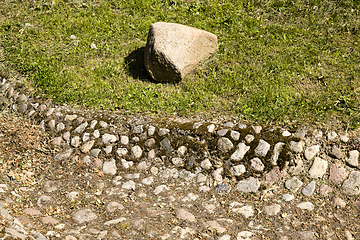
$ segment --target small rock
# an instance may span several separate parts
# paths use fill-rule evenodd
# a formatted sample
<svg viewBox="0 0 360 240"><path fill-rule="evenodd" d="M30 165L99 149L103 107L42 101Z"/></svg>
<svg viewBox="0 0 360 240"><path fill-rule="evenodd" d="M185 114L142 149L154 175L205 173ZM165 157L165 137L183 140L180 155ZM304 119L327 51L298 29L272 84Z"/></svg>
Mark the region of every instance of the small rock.
<svg viewBox="0 0 360 240"><path fill-rule="evenodd" d="M305 137L307 131L305 130L297 130L299 131L295 132L294 137L298 139L303 140Z"/></svg>
<svg viewBox="0 0 360 240"><path fill-rule="evenodd" d="M331 133L330 131L327 135L329 141L331 141L335 139L336 139L337 135L337 133L333 131Z"/></svg>
<svg viewBox="0 0 360 240"><path fill-rule="evenodd" d="M106 174L115 175L117 170L116 163L115 159L112 159L112 160L104 162L103 167L103 172Z"/></svg>
<svg viewBox="0 0 360 240"><path fill-rule="evenodd" d="M250 150L250 146L245 145L244 143L240 143L239 145L238 143L238 148L231 156L231 160L238 161L242 160L247 152Z"/></svg>
<svg viewBox="0 0 360 240"><path fill-rule="evenodd" d="M237 236L237 240L251 240L251 238L254 234L252 232L246 231L241 231L243 232L239 232Z"/></svg>
<svg viewBox="0 0 360 240"><path fill-rule="evenodd" d="M331 156L337 158L337 159L341 159L343 158L343 154L342 152L337 146L333 145L330 153Z"/></svg>
<svg viewBox="0 0 360 240"><path fill-rule="evenodd" d="M277 204L273 204L273 205L266 206L264 207L264 211L269 215L271 215L269 216L275 215L280 211L281 207L281 206Z"/></svg>
<svg viewBox="0 0 360 240"><path fill-rule="evenodd" d="M226 152L230 151L233 147L233 143L227 138L226 137L222 137L218 139L217 144L218 147L221 152Z"/></svg>
<svg viewBox="0 0 360 240"><path fill-rule="evenodd" d="M138 134L143 132L143 125L138 125L133 128L133 133Z"/></svg>
<svg viewBox="0 0 360 240"><path fill-rule="evenodd" d="M149 139L145 142L145 146L149 148L153 146L155 143L155 139L151 138Z"/></svg>
<svg viewBox="0 0 360 240"><path fill-rule="evenodd" d="M335 184L339 184L345 180L345 179L348 175L348 173L344 167L340 167L339 164L338 164L335 163L330 166L329 175L329 181Z"/></svg>
<svg viewBox="0 0 360 240"><path fill-rule="evenodd" d="M317 139L321 138L323 136L323 132L321 130L317 129L316 128L313 132L313 137Z"/></svg>
<svg viewBox="0 0 360 240"><path fill-rule="evenodd" d="M46 216L46 217L41 218L41 222L44 224L55 225L59 223L60 223L60 221L50 216Z"/></svg>
<svg viewBox="0 0 360 240"><path fill-rule="evenodd" d="M284 194L283 196L282 194L282 199L287 202L288 202L294 199L295 198L294 195L290 194Z"/></svg>
<svg viewBox="0 0 360 240"><path fill-rule="evenodd" d="M149 178L144 178L142 181L143 184L146 185L150 185L154 182L154 178L152 177L147 177Z"/></svg>
<svg viewBox="0 0 360 240"><path fill-rule="evenodd" d="M221 137L225 136L227 134L228 130L229 129L221 129L217 131L217 135Z"/></svg>
<svg viewBox="0 0 360 240"><path fill-rule="evenodd" d="M161 147L164 149L168 152L172 152L174 151L172 147L171 148L171 144L170 141L166 138L164 138L160 143Z"/></svg>
<svg viewBox="0 0 360 240"><path fill-rule="evenodd" d="M150 159L150 160L155 158L156 154L155 150L153 149L149 151L148 154L148 159Z"/></svg>
<svg viewBox="0 0 360 240"><path fill-rule="evenodd" d="M288 131L286 130L282 132L282 136L287 137L291 136L291 133Z"/></svg>
<svg viewBox="0 0 360 240"><path fill-rule="evenodd" d="M120 210L124 209L124 206L121 204L117 202L111 202L107 204L106 209L108 212L112 213L118 210Z"/></svg>
<svg viewBox="0 0 360 240"><path fill-rule="evenodd" d="M72 138L71 141L71 145L76 148L80 146L80 137L78 136L76 136Z"/></svg>
<svg viewBox="0 0 360 240"><path fill-rule="evenodd" d="M93 135L95 138L99 138L100 137L100 133L99 130L95 129L97 130L94 130Z"/></svg>
<svg viewBox="0 0 360 240"><path fill-rule="evenodd" d="M272 157L271 156L271 161L272 165L275 165L276 167L278 159L280 154L282 150L284 145L286 145L282 142L279 142L275 144Z"/></svg>
<svg viewBox="0 0 360 240"><path fill-rule="evenodd" d="M77 118L77 115L65 115L65 121L72 121Z"/></svg>
<svg viewBox="0 0 360 240"><path fill-rule="evenodd" d="M52 140L52 144L55 145L60 146L62 143L62 137L56 137Z"/></svg>
<svg viewBox="0 0 360 240"><path fill-rule="evenodd" d="M314 209L314 205L310 202L302 202L304 203L299 203L297 206L298 208L311 211Z"/></svg>
<svg viewBox="0 0 360 240"><path fill-rule="evenodd" d="M93 149L90 151L90 155L94 157L98 157L101 151L101 149Z"/></svg>
<svg viewBox="0 0 360 240"><path fill-rule="evenodd" d="M88 125L88 123L86 122L81 124L75 129L75 132L81 134L85 129Z"/></svg>
<svg viewBox="0 0 360 240"><path fill-rule="evenodd" d="M229 184L225 183L221 183L217 185L215 191L219 194L226 194L230 192L231 188L231 186Z"/></svg>
<svg viewBox="0 0 360 240"><path fill-rule="evenodd" d="M222 175L223 168L219 168L215 170L212 172L212 177L213 177L215 181L220 182L222 182L223 179L221 173Z"/></svg>
<svg viewBox="0 0 360 240"><path fill-rule="evenodd" d="M346 206L346 202L342 199L338 197L334 197L333 202L333 206L335 207L339 207L344 208Z"/></svg>
<svg viewBox="0 0 360 240"><path fill-rule="evenodd" d="M265 141L261 139L259 142L259 143L255 150L255 154L262 157L265 157L270 148L270 144Z"/></svg>
<svg viewBox="0 0 360 240"><path fill-rule="evenodd" d="M127 169L133 166L133 161L126 161L125 159L121 159L122 166L126 169Z"/></svg>
<svg viewBox="0 0 360 240"><path fill-rule="evenodd" d="M238 165L231 167L230 172L235 176L239 176L247 171L246 170L246 169L244 165L243 164L239 164L241 165Z"/></svg>
<svg viewBox="0 0 360 240"><path fill-rule="evenodd" d="M104 128L104 129L108 127L108 123L104 122L105 121L100 121L99 123L100 127Z"/></svg>
<svg viewBox="0 0 360 240"><path fill-rule="evenodd" d="M171 130L164 128L160 128L158 132L159 136L163 136L171 132L169 131ZM150 133L149 135L151 135Z"/></svg>
<svg viewBox="0 0 360 240"><path fill-rule="evenodd" d="M341 135L340 138L341 141L345 143L347 143L349 140L349 138L347 134L343 135Z"/></svg>
<svg viewBox="0 0 360 240"><path fill-rule="evenodd" d="M252 126L253 129L256 134L260 134L260 133L262 129L262 127L260 126Z"/></svg>
<svg viewBox="0 0 360 240"><path fill-rule="evenodd" d="M126 182L122 185L123 190L124 189L126 189L135 191L136 184L132 180L130 180Z"/></svg>
<svg viewBox="0 0 360 240"><path fill-rule="evenodd" d="M313 164L309 171L309 174L311 178L321 178L325 174L327 169L328 163L327 161L322 159L316 156Z"/></svg>
<svg viewBox="0 0 360 240"><path fill-rule="evenodd" d="M149 126L148 129L148 135L151 136L155 133L155 127L153 126Z"/></svg>
<svg viewBox="0 0 360 240"><path fill-rule="evenodd" d="M84 144L83 145L81 148L81 152L86 153L88 153L91 149L93 146L95 142L96 141L93 140L89 141Z"/></svg>
<svg viewBox="0 0 360 240"><path fill-rule="evenodd" d="M239 129L246 129L247 127L247 125L243 123L239 123L238 126Z"/></svg>
<svg viewBox="0 0 360 240"><path fill-rule="evenodd" d="M237 185L237 189L242 192L247 193L252 192L256 192L260 186L260 184L258 180L255 178L251 177L246 180L239 181L239 183Z"/></svg>
<svg viewBox="0 0 360 240"><path fill-rule="evenodd" d="M208 131L209 133L213 133L215 131L215 127L217 127L213 124L211 124L207 126Z"/></svg>
<svg viewBox="0 0 360 240"><path fill-rule="evenodd" d="M206 170L209 170L212 166L212 165L209 159L206 159L202 161L200 165L201 167L202 168Z"/></svg>
<svg viewBox="0 0 360 240"><path fill-rule="evenodd" d="M286 172L284 171L280 171L280 167L278 166L275 167L269 172L265 175L265 180L268 182L276 182L280 180L285 176Z"/></svg>
<svg viewBox="0 0 360 240"><path fill-rule="evenodd" d="M184 156L185 152L186 154L187 148L184 146L180 146L177 151L177 152L180 156Z"/></svg>
<svg viewBox="0 0 360 240"><path fill-rule="evenodd" d="M90 133L84 133L83 136L82 141L85 142L89 140L90 138Z"/></svg>
<svg viewBox="0 0 360 240"><path fill-rule="evenodd" d="M320 150L320 146L319 145L315 145L315 146L308 147L305 151L305 157L307 160L311 160L317 155Z"/></svg>
<svg viewBox="0 0 360 240"><path fill-rule="evenodd" d="M302 181L301 181L296 177L292 177L294 178L288 179L285 183L285 187L290 190L290 191L295 192L303 185Z"/></svg>
<svg viewBox="0 0 360 240"><path fill-rule="evenodd" d="M156 187L154 191L155 196L156 195L160 193L165 190L169 190L169 188L165 185L160 185Z"/></svg>
<svg viewBox="0 0 360 240"><path fill-rule="evenodd" d="M61 184L59 181L47 181L46 183L45 181L44 187L44 191L48 193L53 192L59 189L59 188Z"/></svg>
<svg viewBox="0 0 360 240"><path fill-rule="evenodd" d="M115 135L110 135L112 134L105 133L102 137L103 142L105 145L109 145L108 144L116 142L116 140L117 140Z"/></svg>
<svg viewBox="0 0 360 240"><path fill-rule="evenodd" d="M128 145L129 141L129 137L127 136L120 136L120 143L124 145Z"/></svg>
<svg viewBox="0 0 360 240"><path fill-rule="evenodd" d="M112 151L112 146L110 145L105 147L104 146L103 150L105 153L105 154L109 155Z"/></svg>
<svg viewBox="0 0 360 240"><path fill-rule="evenodd" d="M249 134L248 133L245 137L245 140L248 144L252 142L255 138L253 135Z"/></svg>
<svg viewBox="0 0 360 240"><path fill-rule="evenodd" d="M265 167L261 160L258 158L254 158L250 160L251 168L252 168L257 171L263 171Z"/></svg>
<svg viewBox="0 0 360 240"><path fill-rule="evenodd" d="M319 194L322 196L328 196L329 193L333 191L333 189L329 186L325 184L321 184L323 185L320 185L319 190Z"/></svg>
<svg viewBox="0 0 360 240"><path fill-rule="evenodd" d="M351 150L353 151L349 151L349 156L350 157L346 158L346 163L350 166L354 167L358 167L359 165L359 152L356 150Z"/></svg>
<svg viewBox="0 0 360 240"><path fill-rule="evenodd" d="M139 163L137 167L138 170L143 171L147 170L150 166L150 163L146 161L143 161Z"/></svg>
<svg viewBox="0 0 360 240"><path fill-rule="evenodd" d="M297 142L294 141L290 141L290 150L294 152L295 153L301 153L303 150L303 148L305 144L303 141Z"/></svg>
<svg viewBox="0 0 360 240"><path fill-rule="evenodd" d="M181 208L182 209L177 209L176 212L176 217L179 219L188 221L192 222L196 222L196 219L194 215L189 212L185 209Z"/></svg>
<svg viewBox="0 0 360 240"><path fill-rule="evenodd" d="M90 222L96 219L97 217L97 215L90 209L83 209L76 212L73 217L74 222L79 223L77 224L82 224L88 222Z"/></svg>
<svg viewBox="0 0 360 240"><path fill-rule="evenodd" d="M196 162L196 161L195 157L192 156L188 158L187 162L187 166L190 168L192 168Z"/></svg>
<svg viewBox="0 0 360 240"><path fill-rule="evenodd" d="M125 156L128 152L129 151L125 148L118 148L116 152L120 157Z"/></svg>
<svg viewBox="0 0 360 240"><path fill-rule="evenodd" d="M310 196L314 193L315 189L315 181L312 181L304 187L301 192L302 192L302 194L306 196Z"/></svg>
<svg viewBox="0 0 360 240"><path fill-rule="evenodd" d="M221 234L225 232L226 230L225 228L221 227L219 223L215 221L208 221L204 223L204 227L206 228L210 228L215 229L218 234Z"/></svg>
<svg viewBox="0 0 360 240"><path fill-rule="evenodd" d="M142 154L143 151L142 150L140 146L135 146L131 148L132 154L135 158L140 158Z"/></svg>
<svg viewBox="0 0 360 240"><path fill-rule="evenodd" d="M228 122L224 124L224 127L229 128L233 128L235 124L232 122Z"/></svg>
<svg viewBox="0 0 360 240"><path fill-rule="evenodd" d="M355 171L351 172L347 180L344 181L342 186L342 190L345 194L350 195L356 195L360 193L360 172L358 171Z"/></svg>
<svg viewBox="0 0 360 240"><path fill-rule="evenodd" d="M230 135L233 140L238 141L240 137L240 133L237 131L235 131L231 130Z"/></svg>

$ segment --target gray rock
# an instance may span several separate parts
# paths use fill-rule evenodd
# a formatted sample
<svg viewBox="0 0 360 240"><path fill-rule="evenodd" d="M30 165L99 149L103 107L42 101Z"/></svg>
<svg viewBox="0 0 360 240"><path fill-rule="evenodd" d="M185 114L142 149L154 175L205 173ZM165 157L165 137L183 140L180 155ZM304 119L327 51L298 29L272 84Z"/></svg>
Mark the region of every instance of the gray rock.
<svg viewBox="0 0 360 240"><path fill-rule="evenodd" d="M141 157L143 152L140 146L135 146L131 148L132 154L135 158L139 158Z"/></svg>
<svg viewBox="0 0 360 240"><path fill-rule="evenodd" d="M86 122L81 124L75 129L75 132L80 134L85 130L88 125L88 123Z"/></svg>
<svg viewBox="0 0 360 240"><path fill-rule="evenodd" d="M88 164L92 163L91 162L91 160L89 156L88 155L86 156L81 160L85 163Z"/></svg>
<svg viewBox="0 0 360 240"><path fill-rule="evenodd" d="M179 177L183 179L187 182L191 181L195 178L196 174L191 173L191 172L184 169L179 172Z"/></svg>
<svg viewBox="0 0 360 240"><path fill-rule="evenodd" d="M315 181L312 181L304 187L301 192L302 192L302 194L306 196L310 196L314 193L315 189Z"/></svg>
<svg viewBox="0 0 360 240"><path fill-rule="evenodd" d="M354 171L352 172L351 172L347 180L344 181L342 187L342 191L347 195L356 195L360 193L360 172L358 171Z"/></svg>
<svg viewBox="0 0 360 240"><path fill-rule="evenodd" d="M49 121L48 124L49 129L50 128L54 128L55 126L55 122L56 124L55 119L54 121L53 119Z"/></svg>
<svg viewBox="0 0 360 240"><path fill-rule="evenodd" d="M359 165L359 152L356 150L351 150L353 151L349 151L349 156L350 157L346 158L346 163L350 166L354 167L358 167Z"/></svg>
<svg viewBox="0 0 360 240"><path fill-rule="evenodd" d="M71 141L71 146L75 147L76 148L80 146L80 137L78 136L76 136L72 138Z"/></svg>
<svg viewBox="0 0 360 240"><path fill-rule="evenodd" d="M259 143L255 150L255 154L262 157L265 157L270 148L270 144L265 141L261 139L259 142Z"/></svg>
<svg viewBox="0 0 360 240"><path fill-rule="evenodd" d="M174 151L172 147L171 148L171 144L170 141L166 138L164 138L160 143L161 147L164 149L168 152L172 152Z"/></svg>
<svg viewBox="0 0 360 240"><path fill-rule="evenodd" d="M309 174L311 178L319 178L323 177L323 176L326 172L327 171L328 163L327 161L322 159L316 156L313 164L309 171Z"/></svg>
<svg viewBox="0 0 360 240"><path fill-rule="evenodd" d="M196 161L195 157L192 156L188 158L187 162L187 166L191 168L193 167L196 162Z"/></svg>
<svg viewBox="0 0 360 240"><path fill-rule="evenodd" d="M116 136L111 134L105 133L102 137L103 142L105 145L116 142L117 139Z"/></svg>
<svg viewBox="0 0 360 240"><path fill-rule="evenodd" d="M126 169L127 169L133 166L133 161L127 161L124 159L121 160L122 166Z"/></svg>
<svg viewBox="0 0 360 240"><path fill-rule="evenodd" d="M252 192L256 192L260 186L260 184L258 180L255 178L251 177L246 180L240 181L239 182L237 185L237 189L242 192L247 193Z"/></svg>
<svg viewBox="0 0 360 240"><path fill-rule="evenodd" d="M215 181L220 182L224 181L223 180L222 175L223 168L221 168L223 167L219 168L213 171L212 173L212 177L213 177Z"/></svg>
<svg viewBox="0 0 360 240"><path fill-rule="evenodd" d="M224 127L229 128L235 127L233 126L236 125L232 122L228 122L224 124Z"/></svg>
<svg viewBox="0 0 360 240"><path fill-rule="evenodd" d="M76 212L73 217L74 222L76 222L78 224L82 224L87 222L91 222L97 219L97 215L90 209L83 209Z"/></svg>
<svg viewBox="0 0 360 240"><path fill-rule="evenodd" d="M116 163L115 159L112 159L109 161L104 162L103 166L103 170L104 174L106 174L115 175L117 170Z"/></svg>
<svg viewBox="0 0 360 240"><path fill-rule="evenodd" d="M159 82L177 82L190 74L194 73L200 65L215 53L218 48L217 38L215 35L205 31L183 25L172 23L157 22L151 25L149 32L144 54L145 67L150 76L155 80Z"/></svg>
<svg viewBox="0 0 360 240"><path fill-rule="evenodd" d="M61 182L57 181L46 181L44 185L44 192L50 193L51 192L57 191L61 185Z"/></svg>
<svg viewBox="0 0 360 240"><path fill-rule="evenodd" d="M242 160L247 152L250 150L250 146L246 146L244 143L240 143L239 145L238 143L238 148L231 156L231 160L238 161Z"/></svg>
<svg viewBox="0 0 360 240"><path fill-rule="evenodd" d="M277 165L277 162L280 154L282 150L284 145L286 145L282 142L279 142L275 144L272 157L271 156L271 161L272 165Z"/></svg>
<svg viewBox="0 0 360 240"><path fill-rule="evenodd" d="M305 145L303 141L298 142L294 141L291 141L290 144L290 150L294 152L295 153L301 153L303 150L304 145Z"/></svg>
<svg viewBox="0 0 360 240"><path fill-rule="evenodd" d="M288 179L285 183L285 187L290 190L290 191L295 192L303 185L302 181L301 181L296 177L292 177L294 178Z"/></svg>
<svg viewBox="0 0 360 240"><path fill-rule="evenodd" d="M313 145L315 146L308 147L305 151L305 158L308 160L312 160L317 154L320 150L320 146L318 145Z"/></svg>
<svg viewBox="0 0 360 240"><path fill-rule="evenodd" d="M247 171L246 170L246 169L244 165L243 164L239 164L241 165L238 165L231 167L230 172L235 176L239 176Z"/></svg>

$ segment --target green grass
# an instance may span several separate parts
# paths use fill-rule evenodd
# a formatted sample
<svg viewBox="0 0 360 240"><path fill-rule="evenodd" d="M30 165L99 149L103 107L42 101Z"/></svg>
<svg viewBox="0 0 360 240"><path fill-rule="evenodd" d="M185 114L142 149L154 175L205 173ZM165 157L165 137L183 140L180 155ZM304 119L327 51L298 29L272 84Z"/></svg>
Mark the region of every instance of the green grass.
<svg viewBox="0 0 360 240"><path fill-rule="evenodd" d="M339 119L355 129L359 125L360 61L360 2L353 0L334 1L312 0L305 1L265 0L232 1L208 0L166 0L100 0L86 1L56 0L53 5L50 1L4 0L0 9L0 44L4 51L3 68L12 68L28 76L28 82L33 88L58 102L104 109L121 109L132 112L168 115L176 113L180 115L204 114L212 116L223 115L234 115L264 123L286 124L294 120L305 123L326 122ZM174 22L206 30L219 36L219 52L199 73L176 84L159 84L151 81L143 66L143 51L150 25L159 21ZM97 49L89 47L93 42ZM75 41L69 38L75 34Z"/></svg>

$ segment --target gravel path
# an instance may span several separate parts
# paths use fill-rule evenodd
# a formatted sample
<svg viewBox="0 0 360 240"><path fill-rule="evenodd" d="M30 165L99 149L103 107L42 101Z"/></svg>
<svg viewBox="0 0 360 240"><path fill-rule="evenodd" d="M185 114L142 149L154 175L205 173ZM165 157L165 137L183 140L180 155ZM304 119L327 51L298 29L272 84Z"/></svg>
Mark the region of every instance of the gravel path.
<svg viewBox="0 0 360 240"><path fill-rule="evenodd" d="M1 239L216 239L220 240L237 239L360 239L360 185L359 156L360 143L355 133L339 132L309 127L288 130L271 126L260 126L232 121L173 118L157 118L145 116L132 116L111 112L61 106L33 97L15 84L0 78L1 99L0 136L0 162L1 166L0 193Z"/></svg>

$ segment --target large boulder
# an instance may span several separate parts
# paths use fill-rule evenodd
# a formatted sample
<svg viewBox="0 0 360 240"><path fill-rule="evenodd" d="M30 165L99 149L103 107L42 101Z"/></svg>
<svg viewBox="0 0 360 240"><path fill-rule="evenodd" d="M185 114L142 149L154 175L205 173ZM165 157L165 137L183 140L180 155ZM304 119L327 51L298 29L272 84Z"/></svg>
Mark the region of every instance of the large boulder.
<svg viewBox="0 0 360 240"><path fill-rule="evenodd" d="M149 32L144 55L145 66L148 73L155 81L162 82L177 82L196 71L200 65L204 63L208 59L217 51L218 47L217 36L206 31L178 24L172 23L157 22L151 25Z"/></svg>

